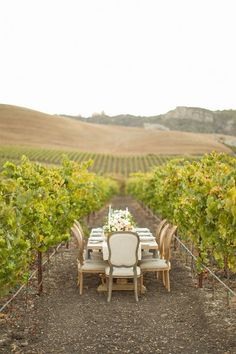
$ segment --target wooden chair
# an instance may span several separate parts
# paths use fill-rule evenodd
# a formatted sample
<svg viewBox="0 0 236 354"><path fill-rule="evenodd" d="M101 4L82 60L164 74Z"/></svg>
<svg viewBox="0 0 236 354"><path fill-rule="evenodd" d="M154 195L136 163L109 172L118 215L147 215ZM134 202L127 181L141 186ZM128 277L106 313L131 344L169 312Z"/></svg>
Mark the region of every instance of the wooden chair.
<svg viewBox="0 0 236 354"><path fill-rule="evenodd" d="M158 246L158 250L154 250L156 251L153 256L153 253L152 256L148 256L147 254L142 254L142 262L147 261L149 261L157 258L161 258L160 251L162 247L165 236L166 237L168 229L170 226L170 224L166 224L162 229L160 232L160 235L158 237L158 242L157 240Z"/></svg>
<svg viewBox="0 0 236 354"><path fill-rule="evenodd" d="M158 244L159 242L159 240L161 231L163 228L167 223L167 219L163 219L158 225L156 229L156 233L155 237Z"/></svg>
<svg viewBox="0 0 236 354"><path fill-rule="evenodd" d="M148 260L141 260L140 265L141 270L143 273L148 272L153 272L157 273L161 272L164 286L167 288L168 292L170 291L170 284L169 273L171 269L171 265L170 261L171 257L171 244L172 238L175 232L176 232L177 226L168 227L170 226L168 225L167 225L163 228L162 233L163 234L162 241L160 237L160 258L155 258Z"/></svg>
<svg viewBox="0 0 236 354"><path fill-rule="evenodd" d="M165 223L165 225L160 232L159 236L158 245L159 253L158 257L160 258L164 258L163 247L164 242L166 239L166 238L169 234L171 226L168 222L166 225Z"/></svg>
<svg viewBox="0 0 236 354"><path fill-rule="evenodd" d="M158 225L156 230L155 237L157 243L159 246L159 241L161 232L163 228L167 223L167 219L163 219ZM146 259L157 258L159 257L159 250L155 250L154 252L147 251L143 251L142 255L142 259Z"/></svg>
<svg viewBox="0 0 236 354"><path fill-rule="evenodd" d="M102 253L98 251L93 250L92 252L90 249L89 255L87 251L86 253L86 258L91 258L93 260L100 260L104 259L102 257ZM74 222L74 226L76 226L79 230L84 240L85 243L85 238L83 229L79 221L75 219Z"/></svg>
<svg viewBox="0 0 236 354"><path fill-rule="evenodd" d="M79 229L74 226L71 229L72 234L75 238L77 240L78 246L78 252L79 250L77 262L78 264L78 283L77 283L79 287L80 295L82 295L83 289L83 274L86 273L90 273L105 274L105 267L106 267L108 263L102 260L99 260L85 259L84 254L84 250L85 242L79 230Z"/></svg>
<svg viewBox="0 0 236 354"><path fill-rule="evenodd" d="M82 235L84 236L83 228L82 227L80 223L76 218L74 221L74 223L79 229Z"/></svg>
<svg viewBox="0 0 236 354"><path fill-rule="evenodd" d="M163 283L166 288L170 291L170 285L169 272L171 269L171 265L170 261L171 257L171 245L174 234L176 233L177 227L175 224L174 226L170 227L170 228L167 232L166 238L165 236L162 246L161 244L160 256L161 254L161 259L163 259L169 262L169 270L165 270L162 272L163 276Z"/></svg>
<svg viewBox="0 0 236 354"><path fill-rule="evenodd" d="M139 265L137 267L138 259L139 243L140 243L138 234L133 232L125 231L123 232L114 232L109 236L107 240L108 248L108 265L105 270L106 277L108 278L108 296L107 301L110 302L111 300L112 290L113 278L132 278L134 283L134 292L136 301L138 301L138 291L137 278L141 277L141 273Z"/></svg>

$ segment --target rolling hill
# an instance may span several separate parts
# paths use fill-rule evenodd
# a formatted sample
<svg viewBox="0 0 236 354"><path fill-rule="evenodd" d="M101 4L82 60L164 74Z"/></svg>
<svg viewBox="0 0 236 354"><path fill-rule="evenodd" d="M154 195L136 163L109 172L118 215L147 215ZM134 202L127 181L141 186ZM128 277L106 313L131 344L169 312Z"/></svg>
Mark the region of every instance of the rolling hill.
<svg viewBox="0 0 236 354"><path fill-rule="evenodd" d="M212 151L220 151L231 152L231 150L222 144L218 135L189 133L177 131L169 131L147 130L137 127L132 127L92 124L56 115L50 115L22 107L0 104L0 145L19 145L39 147L86 151L100 153L105 153L117 155L152 154L172 155L200 154ZM220 137L224 140L224 135Z"/></svg>
<svg viewBox="0 0 236 354"><path fill-rule="evenodd" d="M74 117L73 118L92 123L132 126L146 127L149 129L174 130L199 133L213 133L231 135L236 136L236 110L232 110L212 111L207 109L195 107L188 107L180 106L164 114L153 116L138 116L128 115L108 116L104 114L98 114L88 118Z"/></svg>

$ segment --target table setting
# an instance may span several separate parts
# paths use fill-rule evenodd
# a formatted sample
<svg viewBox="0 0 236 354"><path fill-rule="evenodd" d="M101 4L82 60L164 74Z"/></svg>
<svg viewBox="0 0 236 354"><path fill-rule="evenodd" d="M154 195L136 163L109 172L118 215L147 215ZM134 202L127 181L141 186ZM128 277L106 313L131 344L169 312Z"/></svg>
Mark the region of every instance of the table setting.
<svg viewBox="0 0 236 354"><path fill-rule="evenodd" d="M87 256L88 258L101 256L104 261L108 261L109 256L108 245L107 241L109 236L114 232L118 231L119 232L133 232L138 234L140 240L138 252L138 260L141 261L144 254L148 251L154 250L155 253L158 249L158 245L155 238L149 228L145 227L137 226L135 223L133 216L128 209L128 207L125 208L125 210L117 209L113 210L110 205L109 208L108 213L103 226L97 227L91 229L87 244ZM127 282L127 279L117 279L113 286L113 290L133 290L133 284ZM107 291L106 283L102 275L102 283L98 286L97 290L100 292ZM143 293L147 290L143 284L141 287L141 292Z"/></svg>
<svg viewBox="0 0 236 354"><path fill-rule="evenodd" d="M106 240L112 232L119 231L129 231L136 232L140 239L141 249L157 249L158 247L155 238L151 232L147 227L136 227L133 217L127 207L125 210L119 209L114 210L109 206L108 214L106 219L104 225L101 227L92 228L88 239L87 248L90 249L98 249L102 250L106 245Z"/></svg>

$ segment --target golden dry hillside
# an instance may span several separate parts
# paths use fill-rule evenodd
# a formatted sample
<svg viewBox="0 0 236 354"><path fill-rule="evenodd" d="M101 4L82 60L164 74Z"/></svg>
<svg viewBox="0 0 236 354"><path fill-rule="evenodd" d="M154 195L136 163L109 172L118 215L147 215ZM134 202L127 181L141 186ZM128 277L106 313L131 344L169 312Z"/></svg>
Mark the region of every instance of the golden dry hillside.
<svg viewBox="0 0 236 354"><path fill-rule="evenodd" d="M101 125L81 122L73 119L57 116L50 115L22 107L0 104L0 145L25 145L39 147L65 149L76 149L82 151L86 151L100 153L108 153L116 155L121 155L144 154L150 153L167 155L174 154L201 154L206 152L217 151L221 151L230 152L230 150L218 141L218 136L209 134L199 134L174 131L168 131L146 130L142 128L136 128L119 126Z"/></svg>

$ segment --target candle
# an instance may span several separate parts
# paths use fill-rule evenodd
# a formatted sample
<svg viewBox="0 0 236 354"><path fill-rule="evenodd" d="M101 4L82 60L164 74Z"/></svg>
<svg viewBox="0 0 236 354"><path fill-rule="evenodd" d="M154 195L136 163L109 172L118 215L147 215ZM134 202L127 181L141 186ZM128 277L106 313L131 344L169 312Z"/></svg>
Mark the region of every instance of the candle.
<svg viewBox="0 0 236 354"><path fill-rule="evenodd" d="M111 205L109 205L108 219L108 226L110 226L110 222L111 212Z"/></svg>

